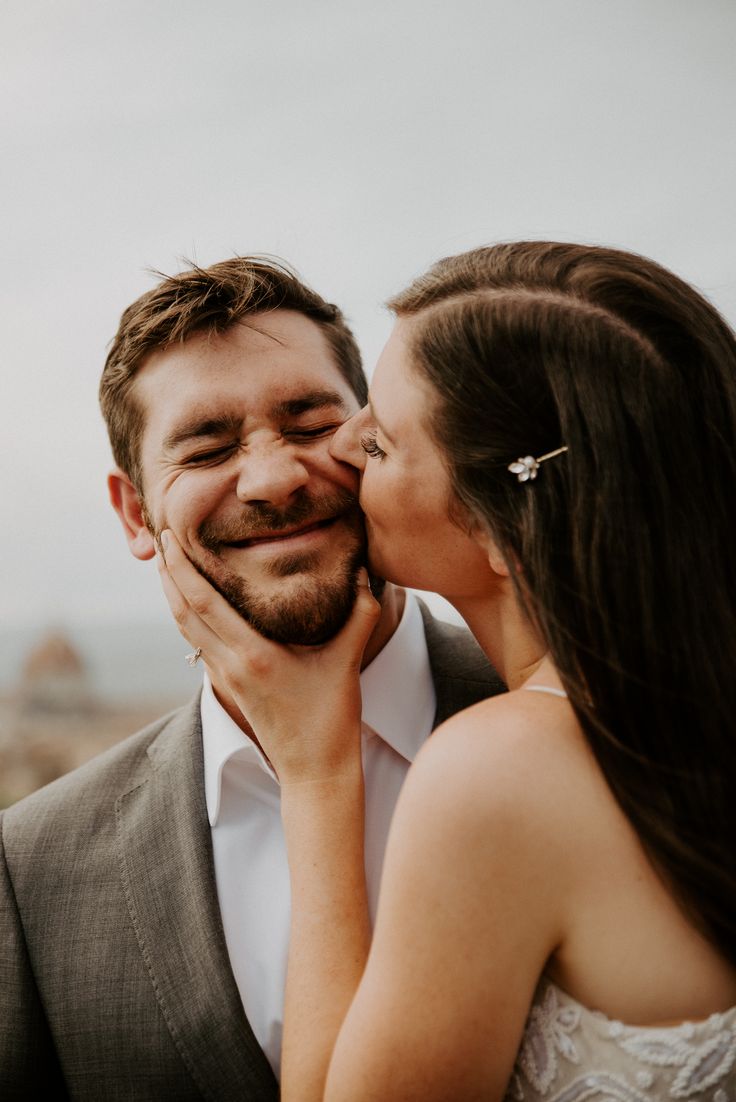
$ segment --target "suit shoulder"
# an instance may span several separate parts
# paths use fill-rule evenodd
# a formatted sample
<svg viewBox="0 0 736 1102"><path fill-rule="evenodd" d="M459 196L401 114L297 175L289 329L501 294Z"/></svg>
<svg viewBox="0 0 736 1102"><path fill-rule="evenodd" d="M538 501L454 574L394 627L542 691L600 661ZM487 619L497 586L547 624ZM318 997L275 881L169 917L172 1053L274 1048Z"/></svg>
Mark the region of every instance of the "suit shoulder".
<svg viewBox="0 0 736 1102"><path fill-rule="evenodd" d="M422 615L430 659L435 678L444 677L461 680L467 683L475 682L488 688L484 696L505 691L505 685L473 636L466 627L446 622L435 618L424 603L419 598L418 602Z"/></svg>
<svg viewBox="0 0 736 1102"><path fill-rule="evenodd" d="M81 829L94 829L94 821L102 808L107 812L121 792L135 788L155 766L154 743L169 732L191 730L198 714L198 699L159 718L140 731L123 740L77 768L17 802L2 812L2 823L5 840L45 836L49 830L57 830L62 822L70 825L77 821Z"/></svg>
<svg viewBox="0 0 736 1102"><path fill-rule="evenodd" d="M428 656L437 699L435 726L439 725L455 713L489 697L506 692L506 687L478 644L467 628L443 622L433 617L423 602L418 600L423 620Z"/></svg>

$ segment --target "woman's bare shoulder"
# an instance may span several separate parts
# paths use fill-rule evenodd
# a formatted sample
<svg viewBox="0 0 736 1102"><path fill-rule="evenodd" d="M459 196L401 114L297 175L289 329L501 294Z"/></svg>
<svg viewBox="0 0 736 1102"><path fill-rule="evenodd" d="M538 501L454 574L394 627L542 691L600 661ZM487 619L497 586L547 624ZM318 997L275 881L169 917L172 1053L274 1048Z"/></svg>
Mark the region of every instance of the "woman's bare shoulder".
<svg viewBox="0 0 736 1102"><path fill-rule="evenodd" d="M427 741L410 772L401 795L396 826L411 840L432 839L430 849L452 854L471 847L479 867L505 865L515 871L528 866L544 877L548 869L558 878L574 877L581 866L577 850L592 818L599 815L600 800L612 800L567 701L519 691L479 703L448 720Z"/></svg>
<svg viewBox="0 0 736 1102"><path fill-rule="evenodd" d="M444 787L451 781L461 784L470 800L476 795L486 810L513 803L527 813L536 806L546 815L550 805L563 800L574 789L579 791L581 783L599 787L601 776L571 708L566 700L541 694L517 691L480 702L452 717L438 728L424 746L414 765L414 783L423 788Z"/></svg>

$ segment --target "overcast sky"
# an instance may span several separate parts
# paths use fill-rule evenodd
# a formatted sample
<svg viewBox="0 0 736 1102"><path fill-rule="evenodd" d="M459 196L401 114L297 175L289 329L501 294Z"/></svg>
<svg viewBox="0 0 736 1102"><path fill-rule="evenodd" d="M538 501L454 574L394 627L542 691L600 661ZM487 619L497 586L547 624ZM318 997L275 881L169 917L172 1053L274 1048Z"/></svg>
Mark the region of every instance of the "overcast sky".
<svg viewBox="0 0 736 1102"><path fill-rule="evenodd" d="M130 0L116 2L4 0L0 16L2 389L1 471L3 519L0 618L5 625L165 618L154 567L131 558L104 490L110 454L95 395L106 349L124 306L153 284L147 268L176 271L183 256L207 264L239 252L268 252L287 258L319 291L345 308L371 365L391 325L381 302L439 256L492 241L530 236L612 244L649 254L698 286L736 323L736 137L736 4L731 0L413 0L282 0L277 4L239 0Z"/></svg>

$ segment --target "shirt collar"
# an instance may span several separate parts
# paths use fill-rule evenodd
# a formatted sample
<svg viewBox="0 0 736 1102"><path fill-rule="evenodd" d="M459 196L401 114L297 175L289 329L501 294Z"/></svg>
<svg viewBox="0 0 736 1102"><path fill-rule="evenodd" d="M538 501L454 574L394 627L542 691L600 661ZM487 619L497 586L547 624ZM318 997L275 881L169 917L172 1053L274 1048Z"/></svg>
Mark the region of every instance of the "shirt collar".
<svg viewBox="0 0 736 1102"><path fill-rule="evenodd" d="M432 729L436 710L436 697L420 608L415 597L407 592L403 613L397 629L382 650L361 673L362 711L363 721L408 762L412 762Z"/></svg>
<svg viewBox="0 0 736 1102"><path fill-rule="evenodd" d="M415 598L407 592L402 617L393 635L375 658L361 673L364 727L369 727L369 734L376 734L404 759L411 762L432 729L436 707L436 698L420 610ZM216 698L209 677L205 671L201 703L204 763L205 794L210 825L214 826L219 818L223 769L235 759L239 765L265 771L278 783L275 773L256 743L237 726Z"/></svg>

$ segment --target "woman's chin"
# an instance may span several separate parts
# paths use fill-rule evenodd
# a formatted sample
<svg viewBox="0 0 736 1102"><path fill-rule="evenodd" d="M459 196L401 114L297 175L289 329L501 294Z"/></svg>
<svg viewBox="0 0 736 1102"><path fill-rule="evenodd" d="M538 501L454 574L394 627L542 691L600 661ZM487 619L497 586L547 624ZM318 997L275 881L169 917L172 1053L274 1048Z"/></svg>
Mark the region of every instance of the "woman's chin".
<svg viewBox="0 0 736 1102"><path fill-rule="evenodd" d="M367 558L368 569L370 577L375 577L399 587L422 590L433 591L434 587L427 583L426 578L420 577L417 573L407 569L406 565L392 561L390 557L375 556L369 552Z"/></svg>

